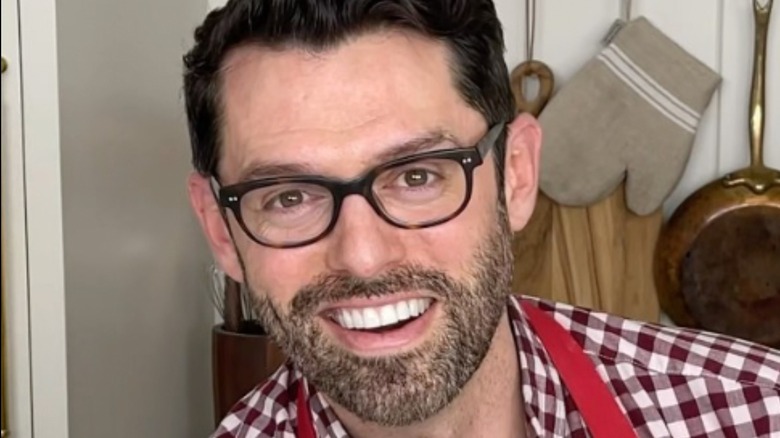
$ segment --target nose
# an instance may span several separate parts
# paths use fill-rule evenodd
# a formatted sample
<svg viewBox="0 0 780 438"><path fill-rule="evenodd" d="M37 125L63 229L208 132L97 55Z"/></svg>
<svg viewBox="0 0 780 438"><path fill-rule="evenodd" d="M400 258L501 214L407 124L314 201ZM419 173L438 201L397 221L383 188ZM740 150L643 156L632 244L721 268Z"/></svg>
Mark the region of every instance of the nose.
<svg viewBox="0 0 780 438"><path fill-rule="evenodd" d="M327 262L330 269L337 272L344 272L362 278L369 278L377 275L400 262L404 258L405 250L398 235L401 230L383 220L363 197L358 195L351 195L344 199L338 221L330 237L332 244L328 251Z"/></svg>

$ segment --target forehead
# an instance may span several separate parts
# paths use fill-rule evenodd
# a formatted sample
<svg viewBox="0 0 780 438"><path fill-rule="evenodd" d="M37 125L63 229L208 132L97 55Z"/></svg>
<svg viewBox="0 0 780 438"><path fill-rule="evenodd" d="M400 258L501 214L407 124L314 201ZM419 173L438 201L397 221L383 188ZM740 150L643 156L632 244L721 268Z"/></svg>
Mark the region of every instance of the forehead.
<svg viewBox="0 0 780 438"><path fill-rule="evenodd" d="M245 46L233 51L224 62L222 90L223 120L222 152L220 175L235 175L258 161L275 164L301 163L333 173L348 172L358 168L390 146L430 132L445 132L457 138L460 131L481 121L480 115L463 101L455 87L448 50L442 43L404 32L388 31L358 36L326 51L316 52L297 48L273 49L255 46Z"/></svg>

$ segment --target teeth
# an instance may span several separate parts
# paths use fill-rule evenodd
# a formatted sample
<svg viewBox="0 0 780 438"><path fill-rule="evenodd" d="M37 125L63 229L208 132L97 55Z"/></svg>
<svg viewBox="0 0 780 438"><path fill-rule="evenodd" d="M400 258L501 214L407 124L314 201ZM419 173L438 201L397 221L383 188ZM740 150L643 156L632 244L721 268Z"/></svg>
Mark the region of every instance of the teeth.
<svg viewBox="0 0 780 438"><path fill-rule="evenodd" d="M401 301L397 303L376 307L369 307L358 309L339 309L334 311L333 316L333 320L343 327L350 329L370 329L388 326L417 317L426 311L431 304L431 299L424 298L422 299L413 299Z"/></svg>
<svg viewBox="0 0 780 438"><path fill-rule="evenodd" d="M396 323L400 320L397 315L395 305L390 304L384 306L380 308L380 313L381 325L384 326L391 325Z"/></svg>
<svg viewBox="0 0 780 438"><path fill-rule="evenodd" d="M367 308L363 310L363 316L364 328L369 328L367 329L376 328L382 326L382 323L379 314L375 308Z"/></svg>
<svg viewBox="0 0 780 438"><path fill-rule="evenodd" d="M396 304L396 308L397 316L398 320L402 321L410 318L410 312L409 305L406 301L402 301Z"/></svg>
<svg viewBox="0 0 780 438"><path fill-rule="evenodd" d="M339 321L342 326L350 329L354 327L354 325L352 317L352 312L341 312L339 315Z"/></svg>
<svg viewBox="0 0 780 438"><path fill-rule="evenodd" d="M415 317L419 315L420 314L420 310L419 301L417 300L410 300L409 304L410 312L411 316Z"/></svg>
<svg viewBox="0 0 780 438"><path fill-rule="evenodd" d="M341 310L337 313L350 313L352 318L353 323L353 327L345 327L348 328L361 328L365 327L362 312L358 310L351 310L353 311L345 310Z"/></svg>

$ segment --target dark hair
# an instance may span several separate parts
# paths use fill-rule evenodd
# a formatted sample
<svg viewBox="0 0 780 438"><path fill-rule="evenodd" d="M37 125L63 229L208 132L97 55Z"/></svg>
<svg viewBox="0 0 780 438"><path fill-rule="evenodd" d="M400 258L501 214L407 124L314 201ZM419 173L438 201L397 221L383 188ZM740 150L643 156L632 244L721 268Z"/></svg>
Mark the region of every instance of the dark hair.
<svg viewBox="0 0 780 438"><path fill-rule="evenodd" d="M489 126L511 120L515 112L504 55L502 28L491 0L230 0L225 6L211 12L195 32L195 45L184 57L184 88L194 167L204 176L216 176L219 153L221 120L220 95L220 67L227 53L237 46L254 43L269 47L301 47L316 51L331 48L360 33L386 28L405 29L444 42L453 56L452 69L458 89L465 101L484 116ZM503 137L498 143L495 153L500 182L502 177L505 142Z"/></svg>

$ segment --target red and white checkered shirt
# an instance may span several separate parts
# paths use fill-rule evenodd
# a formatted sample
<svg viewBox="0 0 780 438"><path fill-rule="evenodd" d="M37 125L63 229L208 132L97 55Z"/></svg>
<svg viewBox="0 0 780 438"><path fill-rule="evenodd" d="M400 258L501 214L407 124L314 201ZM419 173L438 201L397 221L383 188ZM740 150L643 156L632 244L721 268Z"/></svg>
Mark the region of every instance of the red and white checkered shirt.
<svg viewBox="0 0 780 438"><path fill-rule="evenodd" d="M667 327L624 319L603 313L529 297L523 297L549 314L568 331L581 346L641 437L780 437L780 351L719 335L687 329ZM244 437L294 437L297 426L296 398L299 385L306 384L314 429L319 437L349 437L348 433L324 398L308 383L294 365L288 363L279 368L271 378L244 397L221 423L213 438ZM525 416L531 432L539 437L590 437L589 432L567 389L534 331L529 325L517 297L511 297L508 308L520 363Z"/></svg>

